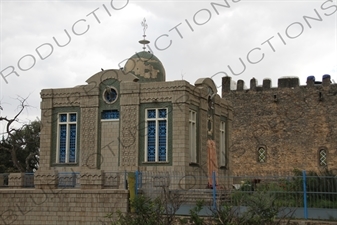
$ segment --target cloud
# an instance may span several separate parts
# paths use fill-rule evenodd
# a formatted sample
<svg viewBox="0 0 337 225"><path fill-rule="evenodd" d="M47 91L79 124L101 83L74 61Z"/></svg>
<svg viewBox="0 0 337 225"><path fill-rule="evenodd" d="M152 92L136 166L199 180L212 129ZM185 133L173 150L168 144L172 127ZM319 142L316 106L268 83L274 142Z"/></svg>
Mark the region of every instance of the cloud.
<svg viewBox="0 0 337 225"><path fill-rule="evenodd" d="M337 41L336 14L332 6L337 3L326 3L322 10L322 2L312 1L281 2L277 1L227 1L230 8L212 5L213 3L225 5L226 1L215 0L210 2L202 1L138 1L130 1L122 10L116 10L111 7L111 1L92 2L88 1L59 1L17 2L1 1L1 32L0 71L9 66L15 67L20 76L11 75L7 77L8 85L0 76L0 100L5 103L0 113L10 116L14 114L17 103L15 99L17 95L25 97L30 94L29 103L36 108L24 114L22 119L39 117L40 89L71 87L85 83L85 80L102 69L118 68L120 63L143 48L138 42L144 33L140 24L145 16L149 25L146 34L151 48L164 65L166 72L167 80L178 80L183 78L193 84L199 77L210 77L218 73L213 79L219 85L225 72L235 80L244 79L247 85L252 77L257 78L261 85L264 78L271 78L275 87L278 77L292 75L299 76L303 85L307 75L316 75L318 81L324 73L331 73L332 79L336 79ZM36 61L33 67L26 71L21 71L17 68L19 59L28 54L33 55ZM46 43L53 45L53 52L45 59L39 58L36 48ZM21 67L28 68L33 64L33 58L28 56L20 61ZM311 29L302 16L317 17L316 10L322 18L322 21L310 20ZM243 70L240 58L245 62L247 68L238 76L232 76L229 67L236 71ZM69 32L71 39L70 44L60 48L53 39L54 36L60 43L66 43L68 39L65 29ZM75 27L76 32L84 32L88 25L89 29L84 35L75 35L72 29L75 21L79 21ZM254 64L247 62L247 54L254 49L249 59L257 61L264 55L260 62ZM123 7L127 1L114 1L116 9ZM44 56L48 55L48 44L39 49ZM159 50L155 45L163 48L169 45L171 40L172 44L165 50ZM278 34L282 36L286 44L282 42ZM269 46L267 39L273 46L274 50ZM292 35L298 37L288 38ZM175 28L179 29L180 35Z"/></svg>

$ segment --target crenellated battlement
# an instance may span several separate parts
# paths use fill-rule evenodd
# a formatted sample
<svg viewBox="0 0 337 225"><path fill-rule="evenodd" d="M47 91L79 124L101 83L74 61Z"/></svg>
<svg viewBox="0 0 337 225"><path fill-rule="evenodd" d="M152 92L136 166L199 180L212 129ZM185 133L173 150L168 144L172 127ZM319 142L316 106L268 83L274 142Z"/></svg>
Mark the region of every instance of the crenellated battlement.
<svg viewBox="0 0 337 225"><path fill-rule="evenodd" d="M254 77L250 81L250 88L246 89L244 88L246 83L242 80L238 80L237 82L237 86L236 90L231 90L231 77L223 77L222 80L222 93L226 93L231 92L248 90L255 91L265 91L279 89L288 88L305 87L303 88L310 87L327 87L331 85L336 86L337 88L337 85L333 84L331 84L331 77L328 73L322 76L322 81L316 81L314 76L308 76L307 79L306 85L300 86L299 78L295 77L279 78L278 81L278 86L273 88L271 85L271 79L264 79L262 85L263 86L259 86L257 81Z"/></svg>
<svg viewBox="0 0 337 225"><path fill-rule="evenodd" d="M316 81L315 76L308 76L305 85L300 85L299 78L285 77L278 79L277 87L271 87L271 79L265 79L260 85L255 78L250 80L250 88L245 88L244 80L238 80L236 90L230 89L231 77L222 77L222 98L232 103L233 113L231 140L232 144L229 148L233 165L241 165L232 170L247 174L247 169L256 173L263 171L276 173L290 171L295 168L316 171L337 169L337 159L336 155L337 143L337 126L337 109L336 105L337 91L337 84L331 83L331 75L325 74L320 81Z"/></svg>

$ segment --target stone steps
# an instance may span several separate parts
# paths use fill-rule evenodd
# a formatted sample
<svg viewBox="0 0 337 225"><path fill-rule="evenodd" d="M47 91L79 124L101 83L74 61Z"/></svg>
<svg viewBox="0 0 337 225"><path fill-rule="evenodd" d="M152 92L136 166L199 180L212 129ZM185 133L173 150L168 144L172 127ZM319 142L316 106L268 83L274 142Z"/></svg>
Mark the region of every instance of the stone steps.
<svg viewBox="0 0 337 225"><path fill-rule="evenodd" d="M211 189L191 189L186 191L184 190L170 190L171 193L174 193L180 195L181 199L184 203L193 204L197 203L199 201L204 201L205 204L212 204L213 202L213 190ZM216 200L217 202L230 201L229 195L231 194L227 191L223 190L216 190Z"/></svg>

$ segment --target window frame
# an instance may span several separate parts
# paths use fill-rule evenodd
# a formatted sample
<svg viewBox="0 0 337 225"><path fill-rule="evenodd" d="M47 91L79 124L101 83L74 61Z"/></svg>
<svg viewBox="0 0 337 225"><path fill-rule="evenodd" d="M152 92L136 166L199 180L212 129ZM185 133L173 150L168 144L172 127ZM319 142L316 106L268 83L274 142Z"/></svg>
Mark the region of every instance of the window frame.
<svg viewBox="0 0 337 225"><path fill-rule="evenodd" d="M109 105L111 105L115 103L118 99L119 97L119 93L117 89L118 88L116 88L113 86L108 86L103 90L102 94L102 98L105 103ZM116 95L114 100L110 101L106 98L106 95L108 91L109 88L111 93L113 91L115 95Z"/></svg>
<svg viewBox="0 0 337 225"><path fill-rule="evenodd" d="M226 168L227 166L227 130L227 120L225 119L220 119L219 136L219 141L220 159L220 168Z"/></svg>
<svg viewBox="0 0 337 225"><path fill-rule="evenodd" d="M144 146L144 162L147 163L169 163L168 146L169 139L168 141L169 127L169 109L166 107L161 107L157 108L146 108L145 111L145 125ZM155 160L153 161L149 161L148 158L148 122L150 121L155 122L155 132L156 130L155 137ZM166 121L166 125L165 148L166 150L165 161L160 161L159 158L159 133L157 132L159 129L159 122L161 121ZM165 108L166 112L166 117L164 118L160 118L159 115L159 110L160 110ZM148 111L151 110L155 110L155 114L156 114L155 118L148 118Z"/></svg>
<svg viewBox="0 0 337 225"><path fill-rule="evenodd" d="M198 159L197 142L197 113L195 110L191 109L189 109L189 141L190 159L190 163L198 163Z"/></svg>
<svg viewBox="0 0 337 225"><path fill-rule="evenodd" d="M117 109L111 109L107 110L102 110L101 113L101 121L119 121L120 117L120 111ZM118 112L118 118L109 118L105 119L107 118L104 119L103 117L103 113L108 112L110 111L112 112L113 111Z"/></svg>
<svg viewBox="0 0 337 225"><path fill-rule="evenodd" d="M328 152L326 148L325 147L321 147L320 149L319 147L318 154L318 162L319 166L323 167L327 167L328 165ZM324 152L325 155L324 164L322 162L322 157L321 152Z"/></svg>
<svg viewBox="0 0 337 225"><path fill-rule="evenodd" d="M257 162L262 164L267 162L267 150L266 146L258 146L257 149ZM264 160L262 161L260 157L261 153L260 154L260 149L264 149L264 153L263 151L264 156Z"/></svg>
<svg viewBox="0 0 337 225"><path fill-rule="evenodd" d="M56 133L57 131L56 140L56 150L55 163L58 164L77 164L78 162L78 140L79 136L78 129L78 117L80 115L76 112L59 112L57 115L57 125ZM65 157L64 162L60 162L60 129L61 125L66 125L66 140ZM74 158L75 156L74 162L70 162L69 160L70 150L70 126L75 124L76 125L75 136L74 145L75 143L75 149ZM71 121L70 117L71 113L76 115L76 121ZM60 121L61 115L66 115L67 120L64 122Z"/></svg>

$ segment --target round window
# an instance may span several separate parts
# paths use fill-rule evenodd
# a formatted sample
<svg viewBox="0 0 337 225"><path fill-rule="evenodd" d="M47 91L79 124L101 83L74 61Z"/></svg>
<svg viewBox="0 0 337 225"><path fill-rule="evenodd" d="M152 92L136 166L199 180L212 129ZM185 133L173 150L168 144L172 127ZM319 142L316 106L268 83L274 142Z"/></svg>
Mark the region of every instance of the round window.
<svg viewBox="0 0 337 225"><path fill-rule="evenodd" d="M118 98L118 94L116 89L112 87L107 87L103 93L103 98L106 103L110 104L114 103L117 99Z"/></svg>

